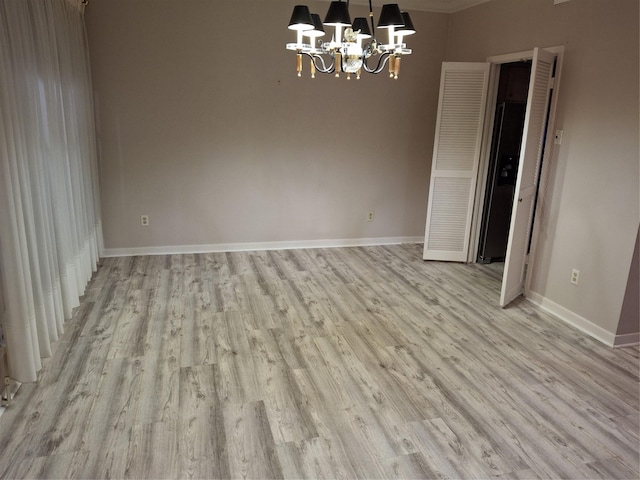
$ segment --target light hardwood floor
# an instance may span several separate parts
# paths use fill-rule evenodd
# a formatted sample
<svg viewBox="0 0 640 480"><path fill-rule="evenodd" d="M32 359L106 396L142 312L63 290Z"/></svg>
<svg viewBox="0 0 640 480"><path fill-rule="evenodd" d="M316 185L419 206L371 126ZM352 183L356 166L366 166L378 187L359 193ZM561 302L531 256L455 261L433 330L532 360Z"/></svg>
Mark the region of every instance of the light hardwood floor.
<svg viewBox="0 0 640 480"><path fill-rule="evenodd" d="M420 245L116 258L105 259L51 359L46 360L38 384L25 384L0 420L0 477L7 478L496 478L639 478L639 348L609 349L520 300L506 310L497 307L501 272L487 266L422 262Z"/></svg>

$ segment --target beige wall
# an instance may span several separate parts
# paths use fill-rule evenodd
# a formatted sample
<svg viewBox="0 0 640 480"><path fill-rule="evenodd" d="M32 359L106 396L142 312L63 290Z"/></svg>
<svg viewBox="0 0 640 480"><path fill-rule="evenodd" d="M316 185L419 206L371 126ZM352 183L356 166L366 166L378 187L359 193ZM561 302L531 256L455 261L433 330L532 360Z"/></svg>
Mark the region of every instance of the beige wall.
<svg viewBox="0 0 640 480"><path fill-rule="evenodd" d="M611 333L616 333L640 218L638 118L639 94L639 73L638 0L574 0L554 6L552 0L496 0L452 15L446 59L453 61L483 61L487 56L528 50L535 46L565 45L565 54L555 127L564 130L563 144L553 154L551 171L553 180L547 204L543 206L539 244L533 266L532 291ZM580 286L572 286L569 281L572 268L580 270Z"/></svg>
<svg viewBox="0 0 640 480"><path fill-rule="evenodd" d="M400 81L394 82L384 76L366 76L358 82L321 76L314 81L295 77L293 55L283 47L295 37L285 28L294 1L103 0L90 2L86 15L96 96L105 243L107 249L256 242L416 236L423 235L441 61L483 61L488 56L562 44L566 48L556 125L564 130L564 143L552 156L552 182L543 213L531 290L610 333L616 334L640 218L638 122L638 0L574 0L555 6L552 0L497 0L450 15L411 12L419 33L408 40L416 53L404 60ZM572 267L582 271L578 288L568 283ZM150 214L150 227L139 227L139 215ZM324 14L327 3L310 2L312 9ZM375 222L366 222L367 211L375 210ZM365 7L354 5L352 15L365 13ZM250 48L257 43L265 47L258 55ZM219 47L233 41L233 52Z"/></svg>
<svg viewBox="0 0 640 480"><path fill-rule="evenodd" d="M102 0L89 3L86 18L96 98L105 247L109 249L260 242L423 236L440 67L446 48L447 15L418 13L412 16L419 33L407 40L417 53L404 60L399 80L393 81L386 75L366 75L360 80L324 76L296 78L294 53L285 50L285 43L295 41L295 34L287 28L294 1L206 0ZM310 7L324 16L328 3L310 3ZM364 6L351 6L352 16L367 14ZM140 214L149 214L150 227L140 227ZM367 211L375 211L375 221L366 222Z"/></svg>

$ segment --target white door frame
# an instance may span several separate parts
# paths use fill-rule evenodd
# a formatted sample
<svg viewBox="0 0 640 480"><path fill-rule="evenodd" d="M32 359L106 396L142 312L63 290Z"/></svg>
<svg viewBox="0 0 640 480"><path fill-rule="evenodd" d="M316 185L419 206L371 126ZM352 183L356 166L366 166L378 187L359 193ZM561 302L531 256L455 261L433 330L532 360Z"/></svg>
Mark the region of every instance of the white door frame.
<svg viewBox="0 0 640 480"><path fill-rule="evenodd" d="M476 264L484 203L487 186L487 179L495 114L500 68L502 64L529 60L533 59L533 49L525 51L487 57L486 61L491 64L485 124L481 153L472 222L472 229L467 261ZM555 128L555 117L564 51L564 46L556 46L541 49L556 54L556 62L555 77L548 120L548 132L553 132ZM549 181L549 165L554 153L554 135L548 133L544 148L542 169L539 175L538 200L538 206L545 201L546 187ZM535 253L540 223L541 209L537 208L535 213L528 264L531 265ZM525 279L525 295L529 290L531 269L528 267Z"/></svg>

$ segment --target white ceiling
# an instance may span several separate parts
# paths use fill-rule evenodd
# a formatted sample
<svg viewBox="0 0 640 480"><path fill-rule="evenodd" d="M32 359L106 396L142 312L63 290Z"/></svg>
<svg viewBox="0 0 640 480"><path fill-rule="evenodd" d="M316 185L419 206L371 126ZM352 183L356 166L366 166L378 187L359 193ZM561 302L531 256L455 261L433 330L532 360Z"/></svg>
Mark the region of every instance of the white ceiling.
<svg viewBox="0 0 640 480"><path fill-rule="evenodd" d="M386 0L382 1L378 0L373 0L373 7L380 7L382 3L398 3L402 10L414 10L445 13L452 13L492 0L392 0ZM354 4L368 5L368 0L349 0Z"/></svg>

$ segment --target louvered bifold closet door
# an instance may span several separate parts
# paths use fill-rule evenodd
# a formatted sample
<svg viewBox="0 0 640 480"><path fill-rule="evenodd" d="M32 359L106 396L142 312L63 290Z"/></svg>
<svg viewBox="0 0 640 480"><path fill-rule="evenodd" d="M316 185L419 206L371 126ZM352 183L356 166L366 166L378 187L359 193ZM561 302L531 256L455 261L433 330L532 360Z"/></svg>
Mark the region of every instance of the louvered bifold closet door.
<svg viewBox="0 0 640 480"><path fill-rule="evenodd" d="M489 63L457 63L445 62L442 67L440 91L432 164L423 259L428 260L440 260L465 262L467 258L475 193L485 113L489 75Z"/></svg>
<svg viewBox="0 0 640 480"><path fill-rule="evenodd" d="M555 54L536 48L533 56L523 134L516 185L516 200L513 204L500 300L500 306L506 306L523 292L525 280L527 249L531 232L540 169L545 146L546 131Z"/></svg>

